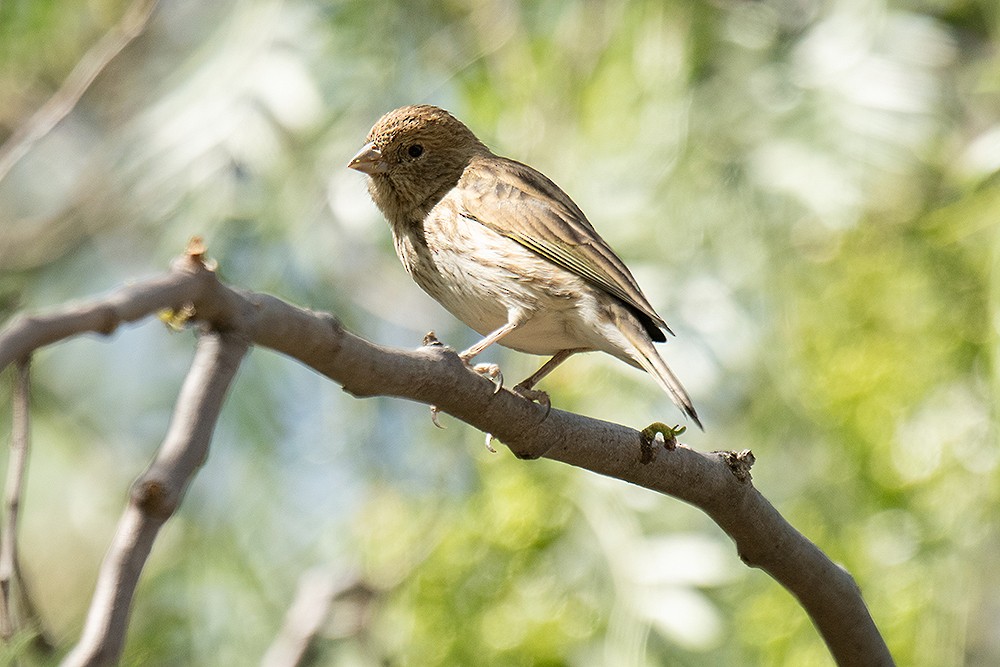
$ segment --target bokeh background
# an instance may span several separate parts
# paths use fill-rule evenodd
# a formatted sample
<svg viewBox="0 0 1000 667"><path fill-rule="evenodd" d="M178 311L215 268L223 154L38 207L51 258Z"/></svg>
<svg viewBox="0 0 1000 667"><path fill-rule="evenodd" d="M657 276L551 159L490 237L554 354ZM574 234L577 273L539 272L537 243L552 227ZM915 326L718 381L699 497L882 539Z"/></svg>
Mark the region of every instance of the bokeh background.
<svg viewBox="0 0 1000 667"><path fill-rule="evenodd" d="M1000 10L994 0L636 0L632 2L163 0L143 32L101 71L69 114L25 151L0 182L0 320L107 292L124 282L161 273L193 234L203 235L225 281L339 315L351 330L383 344L415 347L428 329L458 349L476 337L416 288L396 261L385 223L367 197L363 176L344 168L377 117L395 106L426 101L451 109L496 151L535 165L565 188L624 259L677 335L662 350L692 394L708 430L684 436L696 449L754 449L756 485L791 522L855 575L899 665L934 666L1000 664L1000 561L997 421L1000 192ZM700 512L666 497L558 464L487 453L477 431L446 417L447 430L433 428L426 406L388 399L357 400L303 367L264 349L249 356L226 406L208 462L157 543L138 590L124 665L245 665L257 662L279 628L304 571L355 577L369 593L335 604L310 657L316 665L831 665L823 643L796 602L766 575L742 566L729 539ZM192 353L194 337L149 321L104 338L86 337L38 353L34 367L33 443L22 530L25 570L49 629L64 652L78 636L100 562L131 483L156 451ZM124 16L130 4L119 0L5 0L0 3L0 140L22 128ZM638 427L681 417L648 378L611 358L584 354L543 383L558 407ZM490 353L512 379L533 371L539 359L497 350ZM10 382L3 381L0 405L9 405Z"/></svg>

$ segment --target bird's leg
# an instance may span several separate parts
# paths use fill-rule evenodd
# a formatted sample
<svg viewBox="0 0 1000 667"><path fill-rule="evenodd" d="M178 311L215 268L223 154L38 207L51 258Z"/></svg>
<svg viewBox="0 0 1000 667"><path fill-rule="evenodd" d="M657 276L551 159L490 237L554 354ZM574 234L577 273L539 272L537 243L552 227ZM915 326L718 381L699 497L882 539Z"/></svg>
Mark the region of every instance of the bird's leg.
<svg viewBox="0 0 1000 667"><path fill-rule="evenodd" d="M464 360L469 361L491 345L497 342L519 326L519 322L510 321L486 336L480 341L458 355Z"/></svg>
<svg viewBox="0 0 1000 667"><path fill-rule="evenodd" d="M474 345L458 355L467 365L475 357L491 345L497 342L519 326L519 322L511 321L491 333ZM503 385L503 376L498 364L486 363L470 366L474 371L491 379L495 384L495 394L500 391Z"/></svg>
<svg viewBox="0 0 1000 667"><path fill-rule="evenodd" d="M533 389L534 386L555 369L559 365L575 353L582 351L578 349L567 349L558 352L541 366L537 371L514 387L513 391L531 400L539 403L546 407L546 417L551 407L551 403L547 393L543 391Z"/></svg>
<svg viewBox="0 0 1000 667"><path fill-rule="evenodd" d="M532 390L534 386L554 370L558 366L574 354L581 351L580 349L567 349L558 352L541 366L537 371L517 385L514 390L520 392Z"/></svg>

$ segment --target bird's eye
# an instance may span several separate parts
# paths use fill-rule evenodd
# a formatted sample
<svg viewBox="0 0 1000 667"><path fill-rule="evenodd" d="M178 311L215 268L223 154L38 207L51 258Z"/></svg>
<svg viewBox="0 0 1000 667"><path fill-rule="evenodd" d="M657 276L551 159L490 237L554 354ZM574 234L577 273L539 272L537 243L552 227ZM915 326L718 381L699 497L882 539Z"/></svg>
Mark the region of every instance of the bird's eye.
<svg viewBox="0 0 1000 667"><path fill-rule="evenodd" d="M423 146L419 144L413 144L408 147L407 152L410 157L414 158L418 158L423 154L424 150Z"/></svg>

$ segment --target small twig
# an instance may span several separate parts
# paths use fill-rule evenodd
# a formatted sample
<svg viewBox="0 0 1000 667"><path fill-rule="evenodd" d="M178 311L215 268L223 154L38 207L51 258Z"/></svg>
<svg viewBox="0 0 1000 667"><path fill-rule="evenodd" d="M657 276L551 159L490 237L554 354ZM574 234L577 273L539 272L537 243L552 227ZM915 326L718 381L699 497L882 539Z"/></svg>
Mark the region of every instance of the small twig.
<svg viewBox="0 0 1000 667"><path fill-rule="evenodd" d="M358 579L354 576L343 576L339 578L327 569L316 568L304 572L299 579L296 595L286 614L283 626L261 661L261 667L295 667L301 664L313 642L329 616L331 607L335 599L357 585Z"/></svg>
<svg viewBox="0 0 1000 667"><path fill-rule="evenodd" d="M12 408L12 429L4 501L2 525L0 525L0 636L8 642L18 630L14 614L12 599L15 575L17 522L28 448L29 415L28 394L30 361L25 358L18 362L15 375Z"/></svg>
<svg viewBox="0 0 1000 667"><path fill-rule="evenodd" d="M12 433L4 497L3 516L0 525L0 635L7 642L22 628L17 611L23 617L23 621L36 632L35 647L47 653L54 647L46 634L21 572L17 544L18 528L30 442L30 357L24 357L17 364L12 405ZM14 608L13 599L17 595L18 609Z"/></svg>
<svg viewBox="0 0 1000 667"><path fill-rule="evenodd" d="M4 179L13 167L30 149L32 145L47 134L70 113L93 82L113 59L132 41L143 32L156 5L158 0L137 0L128 9L122 19L93 46L87 51L67 77L60 88L25 122L17 128L0 148L0 182Z"/></svg>

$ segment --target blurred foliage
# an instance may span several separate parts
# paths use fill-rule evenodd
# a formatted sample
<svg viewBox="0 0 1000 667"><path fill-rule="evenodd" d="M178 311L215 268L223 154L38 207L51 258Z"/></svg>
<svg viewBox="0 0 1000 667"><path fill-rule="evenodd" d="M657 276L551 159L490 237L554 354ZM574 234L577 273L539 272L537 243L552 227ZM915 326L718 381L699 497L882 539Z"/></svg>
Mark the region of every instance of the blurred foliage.
<svg viewBox="0 0 1000 667"><path fill-rule="evenodd" d="M756 485L791 522L855 575L899 665L991 665L1000 662L997 438L1000 170L1000 13L994 0L760 0L591 2L286 0L163 1L144 33L104 69L76 107L0 180L0 316L51 308L163 270L192 234L204 235L226 281L338 314L352 330L389 345L415 346L428 329L459 349L475 336L420 293L397 264L386 227L366 196L363 178L343 168L378 115L400 104L429 101L451 109L497 151L533 164L564 186L623 257L676 333L664 352L695 398L708 432L686 435L697 449L754 448ZM695 665L832 665L804 611L767 576L743 568L726 537L703 515L668 498L557 465L486 453L476 432L453 421L445 432L432 427L425 407L391 400L358 401L288 360L259 349L250 356L228 402L209 461L153 550L136 602L124 664L253 664L278 631L300 574L316 566L357 574L373 598L338 601L311 657L312 664ZM191 354L192 338L148 321L103 340L86 337L36 355L32 455L22 535L27 575L62 652L78 637L99 564L132 481L156 449ZM128 2L85 0L0 1L0 141L22 127L126 11ZM575 358L544 383L558 407L641 427L673 409L647 379L611 358ZM496 351L509 377L531 373L538 360ZM29 650L20 640L3 657Z"/></svg>

